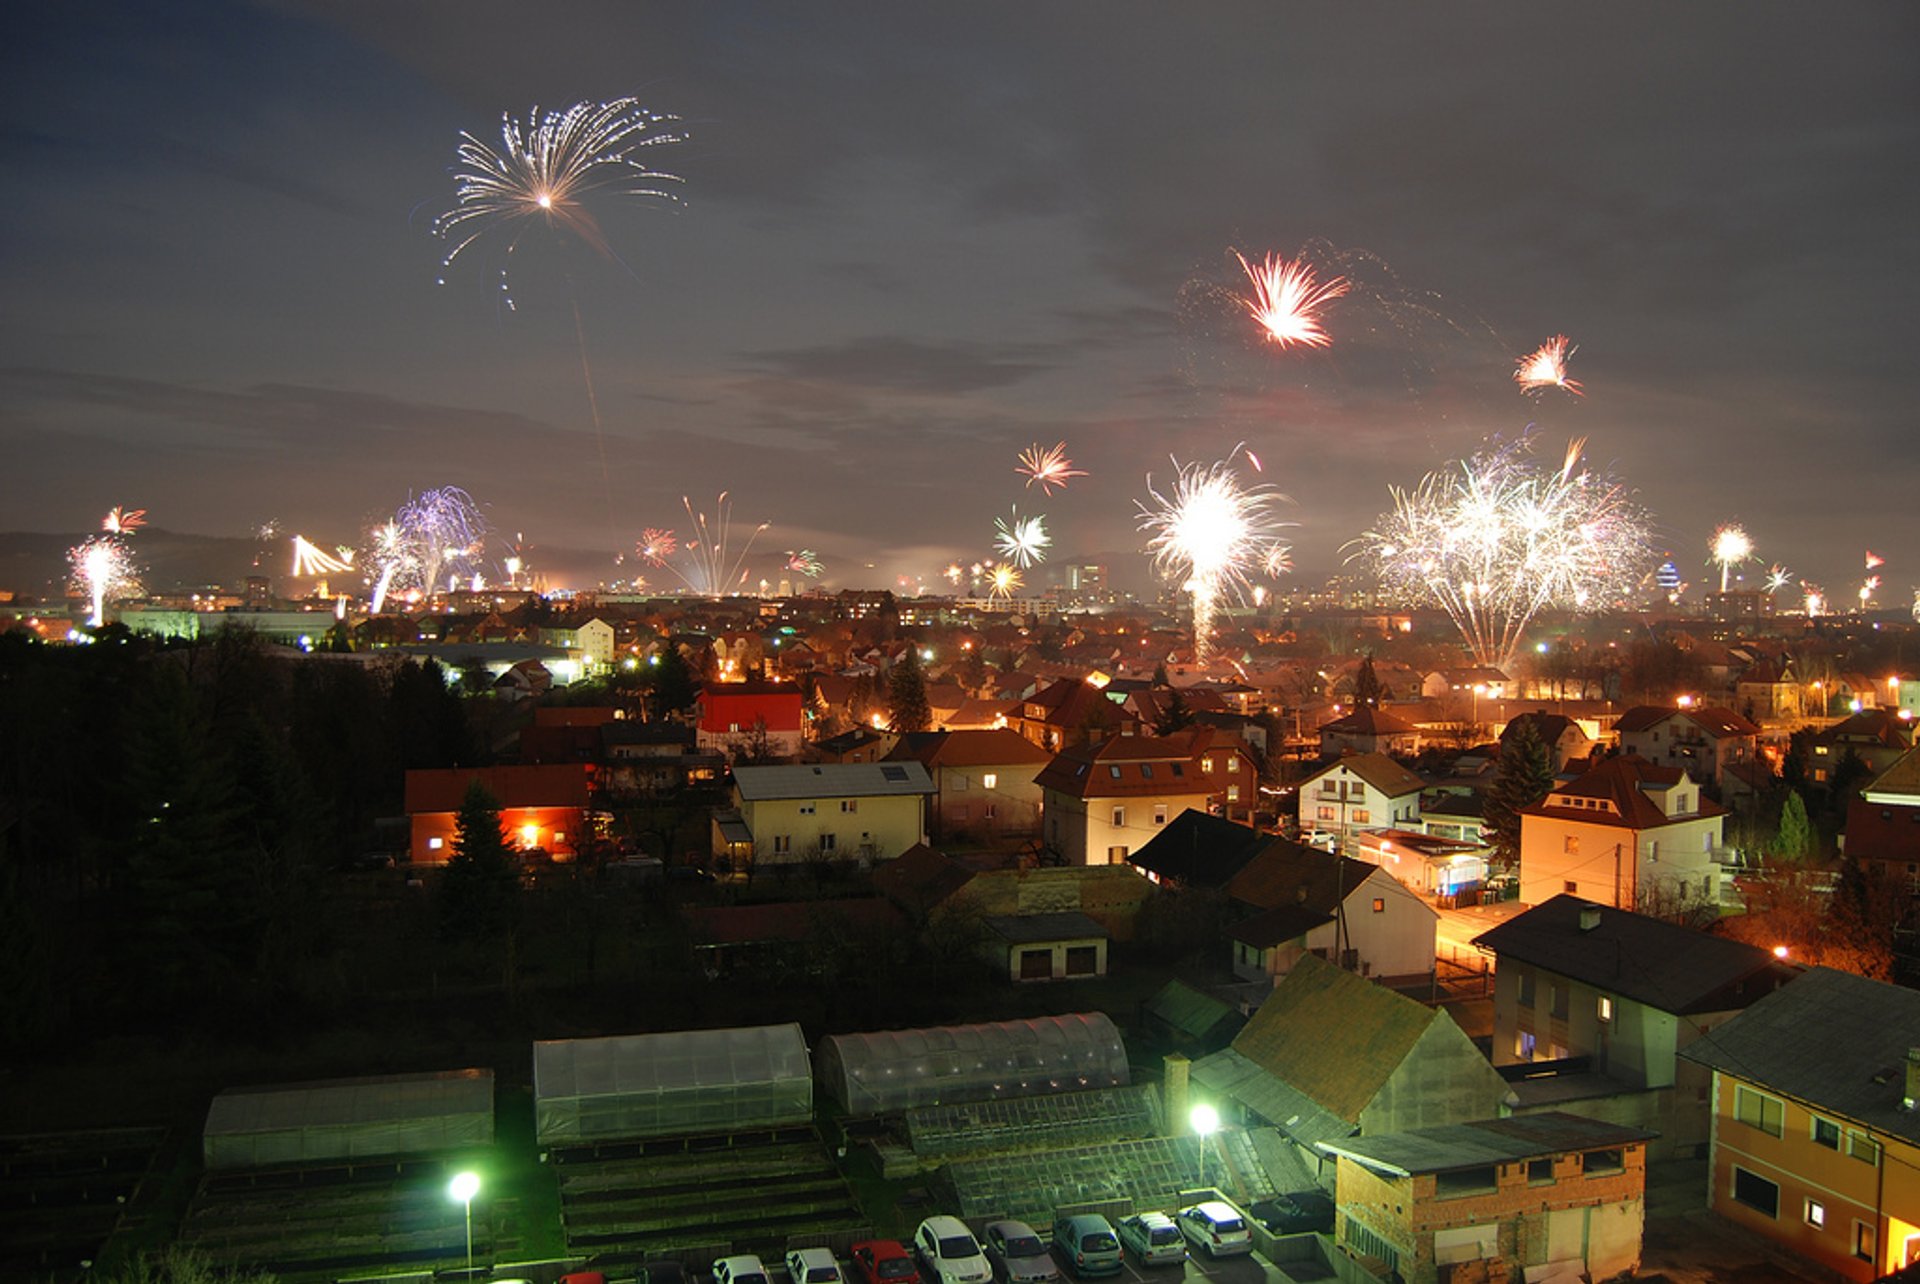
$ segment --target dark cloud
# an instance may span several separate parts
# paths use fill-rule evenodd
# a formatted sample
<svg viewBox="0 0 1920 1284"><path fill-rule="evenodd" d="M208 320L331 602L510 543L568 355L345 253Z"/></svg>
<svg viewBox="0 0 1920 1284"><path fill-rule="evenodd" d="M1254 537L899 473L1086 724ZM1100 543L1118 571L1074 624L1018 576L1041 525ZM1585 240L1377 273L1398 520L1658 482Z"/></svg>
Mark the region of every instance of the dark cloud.
<svg viewBox="0 0 1920 1284"><path fill-rule="evenodd" d="M949 396L1005 387L1027 380L1050 367L1033 359L1038 351L1032 346L955 342L940 344L892 336L874 336L828 345L751 353L750 360L784 380L846 387L868 391L884 390L936 396Z"/></svg>

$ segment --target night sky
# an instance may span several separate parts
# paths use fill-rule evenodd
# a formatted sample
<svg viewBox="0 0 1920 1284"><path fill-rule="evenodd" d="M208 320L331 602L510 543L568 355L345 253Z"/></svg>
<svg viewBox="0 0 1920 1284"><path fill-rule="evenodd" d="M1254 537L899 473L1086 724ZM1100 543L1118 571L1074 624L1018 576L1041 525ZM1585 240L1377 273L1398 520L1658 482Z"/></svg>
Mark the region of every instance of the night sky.
<svg viewBox="0 0 1920 1284"><path fill-rule="evenodd" d="M681 495L705 510L727 489L741 533L766 520L753 570L774 576L782 549L817 548L834 584L877 584L989 552L994 519L1013 505L1048 514L1059 556L1138 551L1134 504L1169 459L1213 461L1244 440L1287 494L1301 578L1325 576L1399 483L1534 422L1552 460L1575 434L1638 489L1667 548L1698 585L1713 525L1739 519L1760 551L1850 601L1867 547L1885 556L1889 605L1920 583L1914 289L1920 278L1920 15L1899 4L1696 4L410 4L11 4L0 23L5 207L0 216L0 530L84 532L113 504L143 507L166 529L238 537L271 520L331 546L429 486L465 486L501 532L525 532L535 564L597 579L646 526L685 526ZM448 169L461 129L497 141L500 114L626 95L682 118L691 141L647 156L683 179L683 205L606 202L593 207L616 258L535 229L515 254L515 311L500 306L494 259L459 260L442 288L431 221L453 198ZM1357 289L1328 311L1329 349L1277 351L1234 311L1235 251L1295 254L1353 273ZM1510 379L1516 357L1562 331L1589 396L1523 397ZM1012 472L1019 449L1061 440L1088 476L1046 501ZM583 382L576 308L604 421L595 433ZM1144 583L1146 560L1115 565Z"/></svg>

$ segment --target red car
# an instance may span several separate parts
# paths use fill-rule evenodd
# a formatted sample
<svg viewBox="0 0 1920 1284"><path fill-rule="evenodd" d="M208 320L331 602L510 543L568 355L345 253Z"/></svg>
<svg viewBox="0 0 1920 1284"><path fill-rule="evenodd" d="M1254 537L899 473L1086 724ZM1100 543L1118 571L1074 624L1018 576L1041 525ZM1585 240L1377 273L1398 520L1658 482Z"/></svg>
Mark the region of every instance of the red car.
<svg viewBox="0 0 1920 1284"><path fill-rule="evenodd" d="M900 1242L892 1240L873 1240L853 1244L850 1251L854 1284L917 1284L919 1277L918 1268L909 1252Z"/></svg>

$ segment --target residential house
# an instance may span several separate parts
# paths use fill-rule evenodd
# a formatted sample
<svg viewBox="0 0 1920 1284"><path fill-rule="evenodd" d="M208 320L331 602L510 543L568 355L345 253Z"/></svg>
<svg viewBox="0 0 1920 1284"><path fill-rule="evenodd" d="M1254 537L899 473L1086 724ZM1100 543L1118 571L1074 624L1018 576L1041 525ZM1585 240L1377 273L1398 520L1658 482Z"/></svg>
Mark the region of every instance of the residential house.
<svg viewBox="0 0 1920 1284"><path fill-rule="evenodd" d="M1372 706L1363 706L1319 727L1317 731L1321 756L1348 754L1379 754L1393 756L1412 756L1419 748L1419 731L1413 724L1383 709Z"/></svg>
<svg viewBox="0 0 1920 1284"><path fill-rule="evenodd" d="M1807 774L1816 783L1828 783L1849 753L1858 759L1872 776L1882 773L1914 746L1913 720L1893 709L1869 709L1854 713L1840 722L1815 734L1808 749Z"/></svg>
<svg viewBox="0 0 1920 1284"><path fill-rule="evenodd" d="M1314 845L1344 846L1359 829L1414 826L1421 817L1421 793L1426 784L1419 776L1382 753L1347 755L1308 777L1298 788L1301 830Z"/></svg>
<svg viewBox="0 0 1920 1284"><path fill-rule="evenodd" d="M1110 933L1102 924L1079 910L1012 915L992 915L984 918L980 952L987 962L1013 982L1027 982L1094 978L1106 975Z"/></svg>
<svg viewBox="0 0 1920 1284"><path fill-rule="evenodd" d="M1520 900L1537 905L1563 892L1617 907L1664 913L1720 902L1723 807L1700 796L1700 787L1680 768L1657 766L1633 754L1604 759L1574 781L1556 785L1540 803L1521 809Z"/></svg>
<svg viewBox="0 0 1920 1284"><path fill-rule="evenodd" d="M1352 1256L1378 1262L1405 1284L1555 1278L1606 1280L1634 1272L1641 1263L1648 1131L1564 1113L1484 1120L1321 1142L1318 1149L1337 1160L1335 1242Z"/></svg>
<svg viewBox="0 0 1920 1284"><path fill-rule="evenodd" d="M407 770L403 790L410 827L409 860L417 864L442 864L454 855L457 815L472 784L478 782L491 796L498 809L501 827L511 844L523 850L541 850L558 860L572 860L590 839L595 820L594 769L586 764L562 764Z"/></svg>
<svg viewBox="0 0 1920 1284"><path fill-rule="evenodd" d="M598 727L599 743L600 783L611 796L654 796L675 792L689 785L714 781L724 770L727 762L723 754L695 749L695 729L674 721L643 722L624 720L605 723Z"/></svg>
<svg viewBox="0 0 1920 1284"><path fill-rule="evenodd" d="M1637 706L1624 712L1614 726L1622 751L1660 765L1685 769L1696 783L1722 788L1732 767L1751 763L1756 759L1760 727L1732 710L1714 706L1691 706L1683 707Z"/></svg>
<svg viewBox="0 0 1920 1284"><path fill-rule="evenodd" d="M1485 798L1483 793L1461 793L1447 792L1438 797L1422 800L1420 824L1424 832L1433 836L1483 847L1484 813Z"/></svg>
<svg viewBox="0 0 1920 1284"><path fill-rule="evenodd" d="M1744 717L1759 723L1792 723L1817 710L1808 709L1803 702L1803 687L1792 672L1790 660L1761 657L1740 674L1735 684L1734 702Z"/></svg>
<svg viewBox="0 0 1920 1284"><path fill-rule="evenodd" d="M1512 1096L1505 1082L1445 1009L1432 1009L1311 955L1302 959L1264 1001L1229 1047L1192 1063L1193 1099L1215 1101L1223 1114L1275 1128L1324 1188L1334 1185L1334 1162L1315 1148L1317 1143L1495 1117Z"/></svg>
<svg viewBox="0 0 1920 1284"><path fill-rule="evenodd" d="M1247 980L1280 982L1309 954L1365 976L1401 977L1430 975L1434 967L1437 912L1378 865L1309 847L1276 837L1226 883L1226 893L1236 906L1252 915L1228 927L1235 975Z"/></svg>
<svg viewBox="0 0 1920 1284"><path fill-rule="evenodd" d="M1920 748L1909 751L1878 775L1850 802L1844 841L1846 854L1850 860L1867 862L1892 876L1913 894L1920 895Z"/></svg>
<svg viewBox="0 0 1920 1284"><path fill-rule="evenodd" d="M764 731L767 751L777 757L798 758L802 747L802 694L798 685L766 681L703 683L696 698L695 721L698 748L725 753L755 740Z"/></svg>
<svg viewBox="0 0 1920 1284"><path fill-rule="evenodd" d="M1115 736L1135 736L1143 732L1139 719L1106 694L1103 688L1083 679L1062 678L1004 706L1008 726L1039 747L1055 753Z"/></svg>
<svg viewBox="0 0 1920 1284"><path fill-rule="evenodd" d="M1489 850L1477 842L1462 841L1416 830L1386 829L1364 831L1356 836L1353 849L1358 858L1378 865L1422 896L1431 898L1442 908L1477 904L1477 893L1487 880Z"/></svg>
<svg viewBox="0 0 1920 1284"><path fill-rule="evenodd" d="M1650 1128L1660 1134L1653 1146L1658 1157L1703 1157L1708 1143L1707 1072L1676 1057L1679 1051L1797 975L1800 970L1755 945L1561 894L1484 932L1473 942L1495 960L1493 1062L1497 1067L1562 1062L1569 1074L1515 1077L1520 1110L1567 1107Z"/></svg>
<svg viewBox="0 0 1920 1284"><path fill-rule="evenodd" d="M1824 968L1814 968L1685 1047L1681 1055L1712 1071L1713 1129L1709 1205L1715 1213L1842 1278L1866 1282L1920 1264L1920 1037L1920 992Z"/></svg>
<svg viewBox="0 0 1920 1284"><path fill-rule="evenodd" d="M1522 723L1530 724L1547 752L1553 771L1558 772L1565 768L1570 760L1583 758L1592 753L1595 743L1576 720L1562 714L1540 711L1518 714L1508 721L1499 738L1503 750Z"/></svg>
<svg viewBox="0 0 1920 1284"><path fill-rule="evenodd" d="M1096 921L1117 941L1133 940L1141 908L1157 891L1126 866L1013 867L977 870L923 845L877 867L872 875L876 890L918 921L958 915L968 920L1079 911Z"/></svg>
<svg viewBox="0 0 1920 1284"><path fill-rule="evenodd" d="M961 838L974 841L1031 837L1040 833L1042 791L1034 775L1052 756L1012 730L939 731L906 734L885 757L889 761L916 760L926 769L936 788L929 818L929 833L934 841Z"/></svg>
<svg viewBox="0 0 1920 1284"><path fill-rule="evenodd" d="M819 740L811 747L810 756L818 761L832 763L876 762L887 756L899 742L899 736L890 731L862 726L858 726L839 734Z"/></svg>
<svg viewBox="0 0 1920 1284"><path fill-rule="evenodd" d="M1497 701L1507 697L1513 684L1501 670L1487 666L1470 666L1431 670L1422 677L1421 692L1427 699L1451 701L1463 707L1476 698Z"/></svg>
<svg viewBox="0 0 1920 1284"><path fill-rule="evenodd" d="M1043 793L1044 842L1072 865L1123 864L1131 853L1158 834L1173 817L1190 808L1207 809L1215 784L1189 752L1189 742L1152 737L1116 735L1096 744L1077 744L1057 754L1034 778Z"/></svg>
<svg viewBox="0 0 1920 1284"><path fill-rule="evenodd" d="M596 617L573 628L550 628L540 630L541 641L547 644L562 647L583 657L583 670L590 673L604 673L613 666L616 635L615 627L606 620Z"/></svg>
<svg viewBox="0 0 1920 1284"><path fill-rule="evenodd" d="M738 868L742 856L758 867L813 859L854 860L867 864L893 858L925 840L925 810L934 786L924 767L911 761L897 763L743 766L734 768L733 809L715 814L713 852ZM749 850L741 851L742 831Z"/></svg>
<svg viewBox="0 0 1920 1284"><path fill-rule="evenodd" d="M1273 839L1271 835L1197 809L1188 809L1173 817L1168 824L1127 858L1129 864L1153 882L1171 890L1196 889L1221 889Z"/></svg>

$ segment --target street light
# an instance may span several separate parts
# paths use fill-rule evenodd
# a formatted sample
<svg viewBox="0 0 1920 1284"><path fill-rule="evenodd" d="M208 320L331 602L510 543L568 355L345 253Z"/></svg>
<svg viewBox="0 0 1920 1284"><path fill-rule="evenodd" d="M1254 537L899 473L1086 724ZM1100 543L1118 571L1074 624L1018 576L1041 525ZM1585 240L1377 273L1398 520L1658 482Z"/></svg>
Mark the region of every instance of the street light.
<svg viewBox="0 0 1920 1284"><path fill-rule="evenodd" d="M1189 1117L1190 1126L1200 1139L1200 1184L1203 1189L1206 1183L1207 1157L1207 1147L1210 1136L1218 1130L1220 1122L1217 1110L1209 1104L1201 1103L1192 1107Z"/></svg>
<svg viewBox="0 0 1920 1284"><path fill-rule="evenodd" d="M477 1172L463 1171L453 1177L448 1188L449 1198L462 1203L465 1208L466 1278L471 1278L473 1269L471 1206L474 1196L478 1193L481 1183Z"/></svg>

